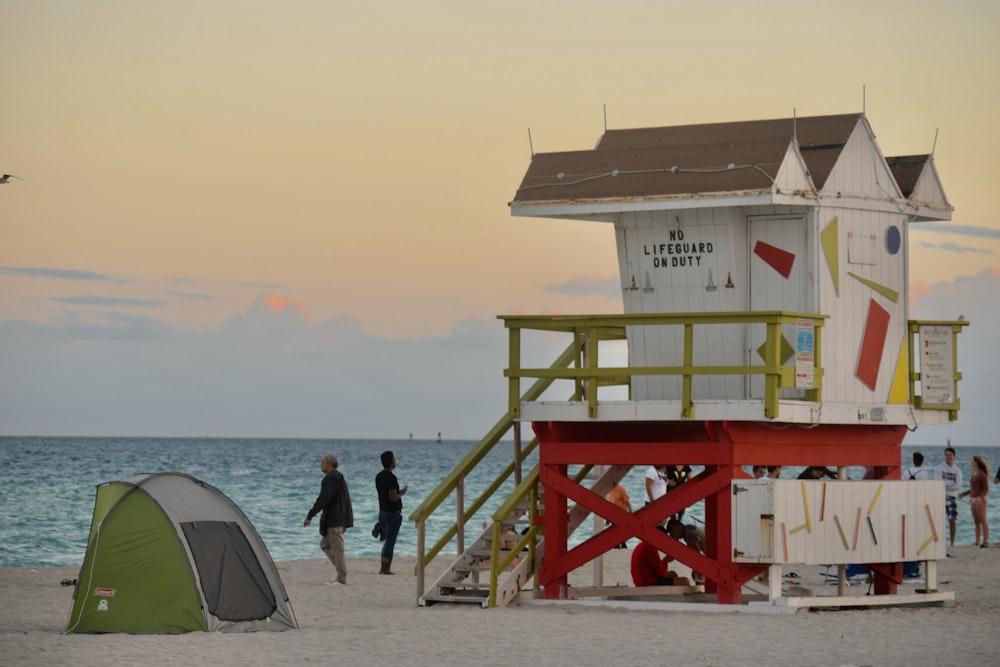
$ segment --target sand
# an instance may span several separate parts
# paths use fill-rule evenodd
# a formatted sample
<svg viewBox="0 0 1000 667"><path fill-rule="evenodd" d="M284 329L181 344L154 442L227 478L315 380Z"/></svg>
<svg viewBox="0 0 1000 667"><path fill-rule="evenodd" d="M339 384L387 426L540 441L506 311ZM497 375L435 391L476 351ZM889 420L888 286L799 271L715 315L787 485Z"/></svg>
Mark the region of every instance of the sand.
<svg viewBox="0 0 1000 667"><path fill-rule="evenodd" d="M415 558L396 558L394 576L379 576L377 559L350 559L348 587L323 586L333 568L322 558L277 563L301 628L295 631L239 634L191 633L184 635L63 635L73 589L59 584L62 579L77 577L77 568L0 568L0 665L288 665L311 664L354 665L462 665L530 662L543 665L915 665L998 664L1000 657L1000 548L954 547L953 557L939 563L939 589L955 592L955 601L946 605L817 611L801 610L794 614L648 610L630 610L596 606L547 606L533 603L490 609L461 605L416 606ZM605 556L604 585L628 584L628 551L616 550ZM835 588L825 583L822 567L791 566L801 585L821 595L833 595ZM589 565L571 576L571 585L591 586L594 573ZM869 588L864 583L850 586L850 595L864 595ZM903 583L900 592L912 592L919 584Z"/></svg>

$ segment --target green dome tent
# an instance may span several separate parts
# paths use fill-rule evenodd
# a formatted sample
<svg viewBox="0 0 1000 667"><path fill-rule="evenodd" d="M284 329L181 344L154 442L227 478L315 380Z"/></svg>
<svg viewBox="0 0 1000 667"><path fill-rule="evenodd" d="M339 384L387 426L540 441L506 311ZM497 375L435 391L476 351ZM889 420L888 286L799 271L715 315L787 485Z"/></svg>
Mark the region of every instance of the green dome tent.
<svg viewBox="0 0 1000 667"><path fill-rule="evenodd" d="M73 598L67 632L86 633L119 632L142 633L179 633L193 631L230 631L283 630L299 627L275 565L258 533L243 512L217 488L182 473L164 472L140 475L98 485L88 545Z"/></svg>

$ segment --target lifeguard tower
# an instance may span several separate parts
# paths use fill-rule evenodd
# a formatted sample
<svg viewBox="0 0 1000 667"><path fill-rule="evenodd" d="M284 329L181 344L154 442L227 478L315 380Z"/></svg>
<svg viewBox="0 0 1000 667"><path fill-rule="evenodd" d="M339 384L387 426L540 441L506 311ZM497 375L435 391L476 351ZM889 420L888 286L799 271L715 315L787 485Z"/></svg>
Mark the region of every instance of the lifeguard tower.
<svg viewBox="0 0 1000 667"><path fill-rule="evenodd" d="M931 155L884 158L864 113L829 116L606 131L592 150L535 154L509 208L514 216L569 219L615 226L624 315L502 316L510 335L509 412L519 447L519 424L531 423L538 445L537 492L545 501L531 527L544 535L544 547L520 565L519 587L532 573L543 598L573 598L567 575L633 536L644 540L706 576L705 589L720 603L741 603L742 585L771 567L771 598L779 597L782 563L865 564L874 572L876 594L895 594L905 560L928 562L927 594L936 593L936 560L945 556L943 486L937 482L899 482L901 444L909 428L952 421L958 414L957 336L966 322L915 322L908 317L908 226L952 217ZM631 515L605 500L606 493L633 467L656 463L702 466L702 473ZM744 468L755 465L832 467L865 466L874 474L868 481L751 480ZM707 545L704 554L661 533L655 525L699 501L704 501ZM567 352L549 368L523 367L522 334L527 331L562 332L571 340ZM609 526L571 549L568 535L591 513ZM607 367L608 347L627 344L627 366ZM558 381L571 387L570 400L549 400L541 391ZM496 516L513 511L529 486L523 484ZM498 593L493 572L493 604L516 594L517 587ZM493 544L494 564L504 552ZM590 473L570 475L571 466Z"/></svg>

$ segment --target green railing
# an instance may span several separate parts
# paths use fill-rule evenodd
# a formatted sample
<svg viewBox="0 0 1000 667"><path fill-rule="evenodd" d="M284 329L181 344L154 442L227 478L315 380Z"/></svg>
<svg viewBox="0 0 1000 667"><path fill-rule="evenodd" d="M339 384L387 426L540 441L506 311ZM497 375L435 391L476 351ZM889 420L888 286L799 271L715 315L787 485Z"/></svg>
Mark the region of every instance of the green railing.
<svg viewBox="0 0 1000 667"><path fill-rule="evenodd" d="M699 376L722 375L762 375L764 379L764 417L772 419L778 417L780 389L796 387L796 367L782 365L783 350L787 351L788 344L782 345L781 326L808 323L813 332L811 353L813 358L811 387L805 391L806 400L819 401L822 389L823 369L820 362L823 322L829 317L824 315L778 311L562 316L500 316L509 330L509 366L504 373L509 379L509 412L515 418L519 417L521 378L571 380L588 403L588 416L598 417L598 387L610 384L628 384L634 376L681 376L681 418L694 418L694 402L692 394L692 379ZM598 349L601 340L625 340L627 327L670 326L683 328L682 364L677 366L600 367ZM737 365L694 365L695 328L710 325L728 325L732 326L763 325L766 333L763 349L763 364ZM573 337L572 347L576 349L577 359L576 367L548 368L521 368L521 334L523 330L570 333Z"/></svg>

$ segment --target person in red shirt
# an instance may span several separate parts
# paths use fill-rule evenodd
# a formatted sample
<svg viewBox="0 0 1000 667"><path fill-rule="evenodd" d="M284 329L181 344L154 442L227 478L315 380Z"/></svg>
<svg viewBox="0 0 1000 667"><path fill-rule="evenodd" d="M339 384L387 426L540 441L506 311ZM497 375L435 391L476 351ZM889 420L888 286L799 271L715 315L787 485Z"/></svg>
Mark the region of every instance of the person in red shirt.
<svg viewBox="0 0 1000 667"><path fill-rule="evenodd" d="M674 571L670 570L667 564L673 559L669 556L663 554L654 546L642 540L634 549L631 558L631 573L635 587L641 587L657 585L669 585L686 586L690 583L687 578L678 576ZM657 528L665 533L665 528L661 526Z"/></svg>

